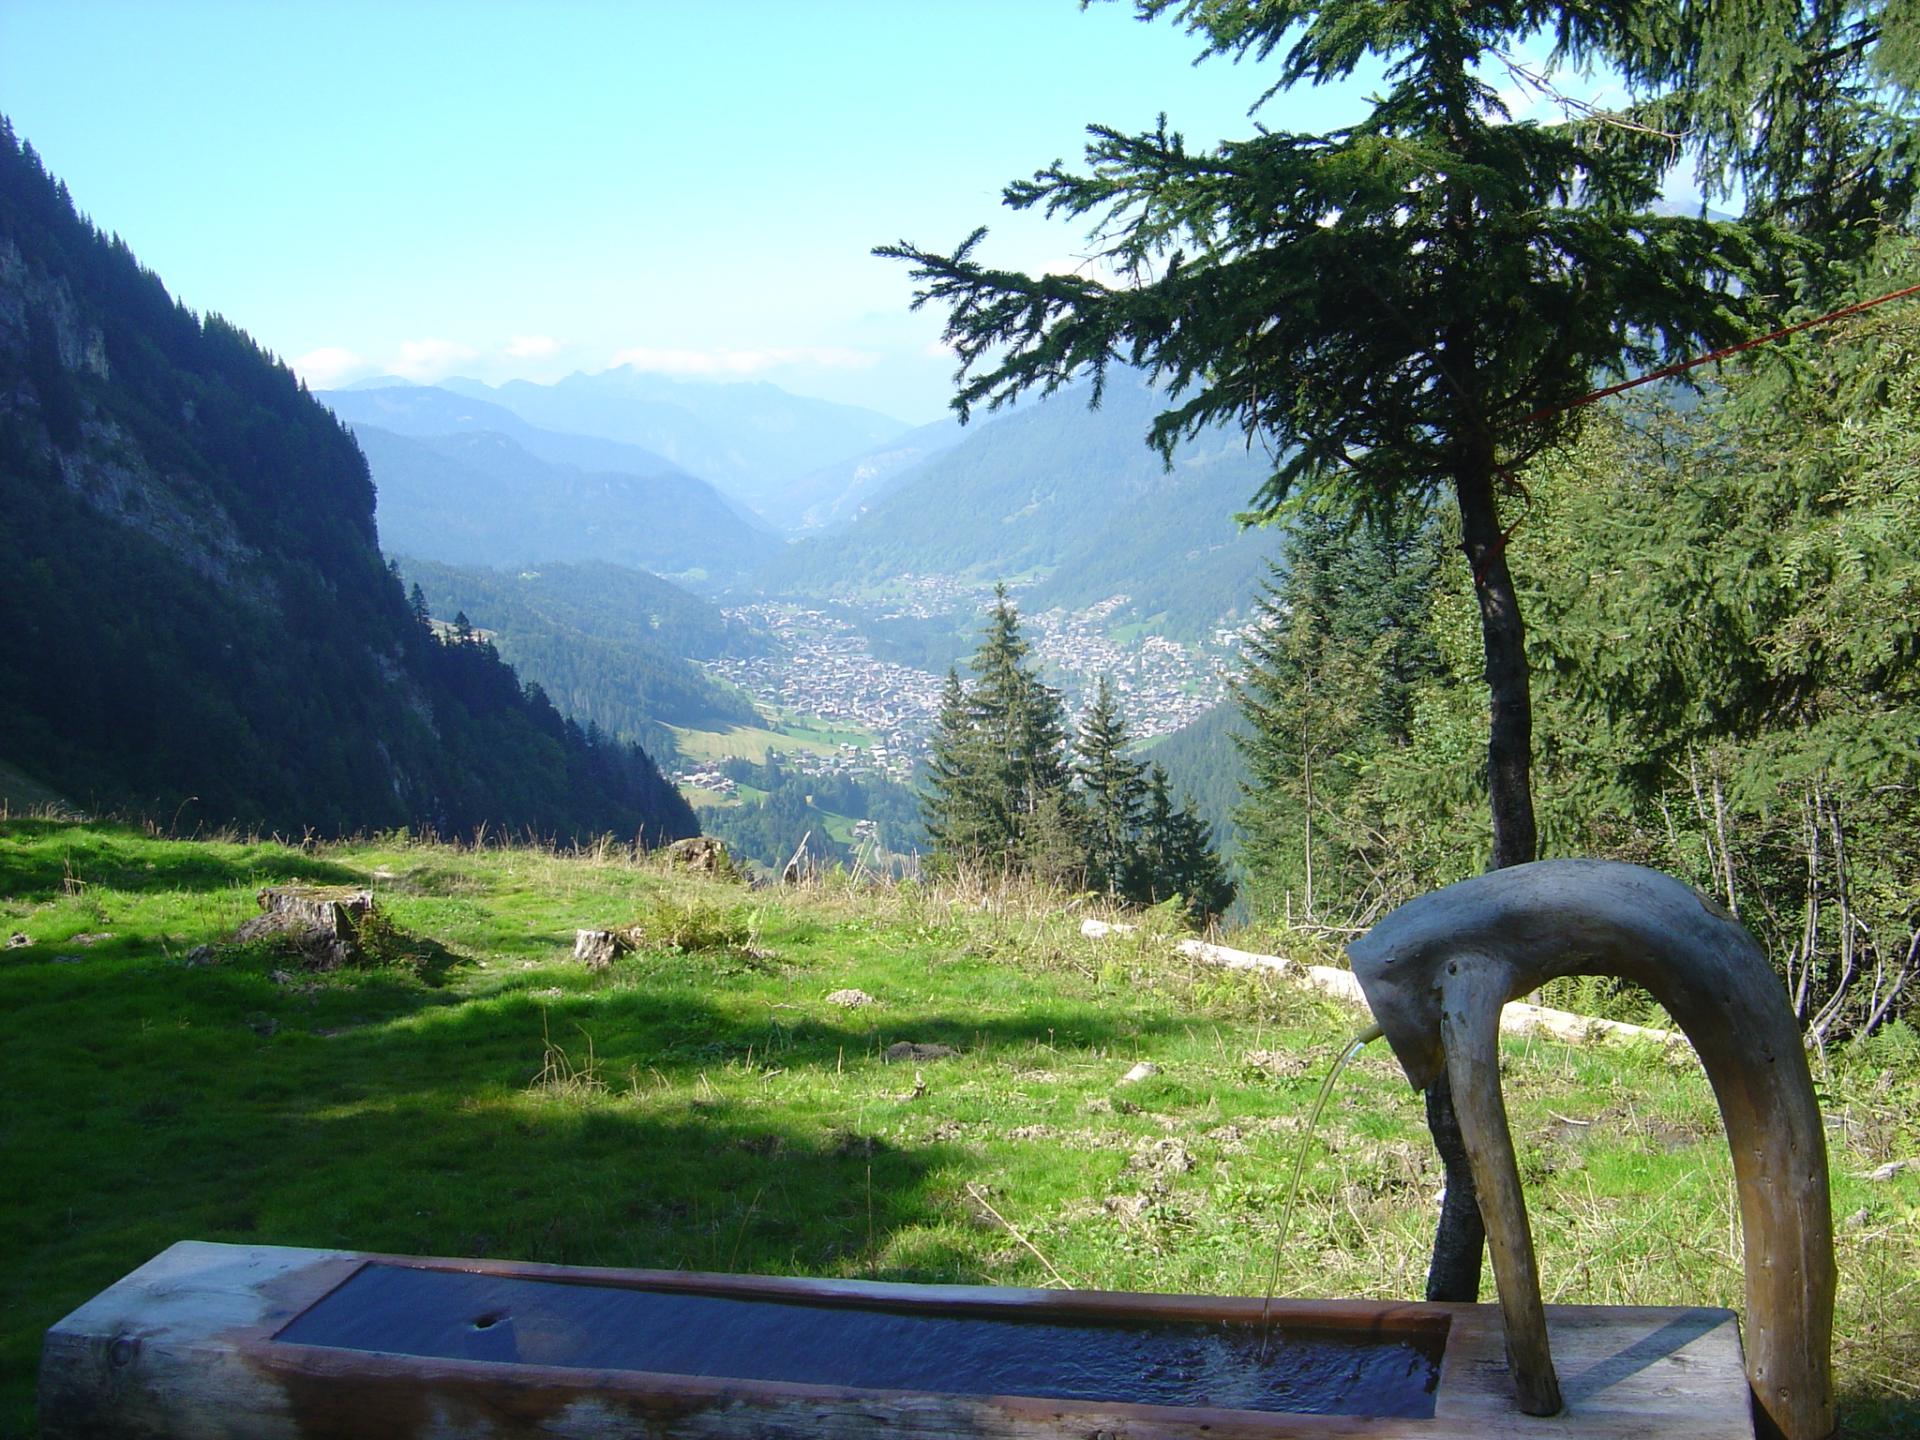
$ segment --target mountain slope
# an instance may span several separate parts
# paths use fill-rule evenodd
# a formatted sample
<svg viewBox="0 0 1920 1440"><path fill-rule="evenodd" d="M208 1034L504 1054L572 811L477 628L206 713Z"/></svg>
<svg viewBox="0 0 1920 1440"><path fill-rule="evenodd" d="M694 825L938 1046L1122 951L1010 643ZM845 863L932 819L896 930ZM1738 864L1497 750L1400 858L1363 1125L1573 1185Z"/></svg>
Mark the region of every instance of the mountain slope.
<svg viewBox="0 0 1920 1440"><path fill-rule="evenodd" d="M420 439L487 432L505 436L537 458L590 471L647 476L686 474L678 466L646 448L601 438L554 431L530 424L506 408L435 386L396 384L391 381L378 385L365 384L316 393L316 397L352 426L371 425L392 433Z"/></svg>
<svg viewBox="0 0 1920 1440"><path fill-rule="evenodd" d="M1230 699L1178 730L1155 741L1143 751L1142 758L1161 764L1168 773L1172 794L1192 798L1196 815L1212 826L1215 843L1227 859L1234 859L1244 836L1232 817L1243 799L1242 788L1250 776L1246 761L1234 739L1251 734L1239 704Z"/></svg>
<svg viewBox="0 0 1920 1440"><path fill-rule="evenodd" d="M0 548L10 557L5 626L0 626L0 726L10 763L82 805L143 808L200 822L328 833L409 825L464 831L483 822L551 834L642 833L657 839L692 832L692 815L639 749L594 742L523 688L485 644L440 645L413 618L376 545L373 485L351 435L238 328L182 308L125 247L78 218L66 193L0 121Z"/></svg>
<svg viewBox="0 0 1920 1440"><path fill-rule="evenodd" d="M443 380L441 388L507 408L534 425L647 447L688 471L706 479L784 529L798 524L804 507L788 495L793 483L822 467L875 449L906 433L910 427L878 412L797 396L765 382L719 384L672 380L626 366L595 374L577 373L549 386L516 380L494 388L472 380Z"/></svg>
<svg viewBox="0 0 1920 1440"><path fill-rule="evenodd" d="M1247 609L1276 538L1270 531L1242 531L1233 520L1271 470L1270 460L1236 435L1208 434L1180 448L1170 473L1141 439L1164 401L1132 375L1115 374L1100 410L1087 409L1085 386L1007 415L917 465L849 527L789 546L758 577L764 590L809 595L849 595L902 574L941 574L972 581L1022 578L1039 582L1022 600L1022 609L1086 606L1120 593L1131 598L1116 620L1146 620L1176 638L1201 638L1218 622Z"/></svg>
<svg viewBox="0 0 1920 1440"><path fill-rule="evenodd" d="M849 523L887 494L914 466L966 439L969 433L954 419L944 419L909 431L872 450L822 467L792 482L785 491L785 501L800 531L831 528Z"/></svg>
<svg viewBox="0 0 1920 1440"><path fill-rule="evenodd" d="M493 566L565 561L604 560L676 576L727 584L778 551L781 542L765 530L740 518L710 486L674 470L652 475L590 472L536 458L510 437L490 430L409 438L366 423L353 426L378 486L380 530L389 549L454 564Z"/></svg>
<svg viewBox="0 0 1920 1440"><path fill-rule="evenodd" d="M710 605L650 574L610 564L552 565L517 572L452 566L402 556L398 561L406 581L420 585L434 616L444 622L461 613L489 635L502 656L530 682L540 685L563 714L664 757L673 751L669 725L710 729L757 725L761 718L743 694L710 678L691 659L762 653L764 639Z"/></svg>

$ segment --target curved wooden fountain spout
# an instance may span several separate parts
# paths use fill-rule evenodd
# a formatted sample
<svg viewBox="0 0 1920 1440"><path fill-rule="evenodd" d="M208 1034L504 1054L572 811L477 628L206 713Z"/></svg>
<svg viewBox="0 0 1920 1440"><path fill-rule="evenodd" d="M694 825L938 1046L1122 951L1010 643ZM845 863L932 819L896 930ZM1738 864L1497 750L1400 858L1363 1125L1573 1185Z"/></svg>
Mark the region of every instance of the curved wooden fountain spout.
<svg viewBox="0 0 1920 1440"><path fill-rule="evenodd" d="M1640 983L1667 1009L1699 1053L1719 1103L1731 1146L1745 1240L1748 1373L1759 1417L1787 1440L1824 1440L1834 1429L1830 1354L1835 1275L1825 1142L1799 1031L1779 982L1754 939L1725 911L1684 884L1652 870L1611 862L1561 859L1502 869L1431 893L1395 910L1349 947L1354 972L1393 1051L1416 1089L1448 1071L1486 1224L1521 1409L1547 1415L1560 1409L1529 1229L1497 1074L1500 1007L1555 977L1573 974L1614 975Z"/></svg>

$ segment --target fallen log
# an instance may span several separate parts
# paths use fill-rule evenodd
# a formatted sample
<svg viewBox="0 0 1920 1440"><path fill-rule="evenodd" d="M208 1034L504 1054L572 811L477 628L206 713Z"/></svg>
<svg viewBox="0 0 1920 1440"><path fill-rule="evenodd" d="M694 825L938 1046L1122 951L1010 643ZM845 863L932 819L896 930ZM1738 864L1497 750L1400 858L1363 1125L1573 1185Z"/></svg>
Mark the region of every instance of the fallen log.
<svg viewBox="0 0 1920 1440"><path fill-rule="evenodd" d="M1678 1032L1589 1016L1522 1002L1510 1002L1502 1012L1500 1029L1508 1035L1539 1036L1576 1044L1600 1041L1678 1046L1686 1042ZM1286 957L1245 951L1188 936L1176 942L1174 948L1181 956L1223 968L1245 971L1261 971L1290 977L1370 1014L1358 982L1350 970L1324 965L1302 965ZM1136 933L1137 925L1088 919L1082 921L1081 932L1085 938L1099 939Z"/></svg>

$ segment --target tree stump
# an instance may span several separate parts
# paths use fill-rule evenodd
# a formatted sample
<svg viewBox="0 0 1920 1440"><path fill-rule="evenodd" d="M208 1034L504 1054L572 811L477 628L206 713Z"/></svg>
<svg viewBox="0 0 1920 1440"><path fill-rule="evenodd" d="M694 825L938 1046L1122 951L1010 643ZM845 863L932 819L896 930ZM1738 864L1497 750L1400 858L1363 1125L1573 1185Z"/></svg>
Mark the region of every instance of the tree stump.
<svg viewBox="0 0 1920 1440"><path fill-rule="evenodd" d="M283 886L262 888L256 898L264 913L242 924L232 938L237 944L269 936L283 937L317 969L330 969L364 963L366 958L359 941L360 927L375 909L372 891L342 887Z"/></svg>
<svg viewBox="0 0 1920 1440"><path fill-rule="evenodd" d="M618 955L632 947L630 938L621 932L593 929L577 929L573 958L584 963L589 970L601 970L607 968Z"/></svg>
<svg viewBox="0 0 1920 1440"><path fill-rule="evenodd" d="M737 880L745 878L722 842L712 836L696 836L677 841L666 847L661 853L670 865L698 874L706 874L720 879Z"/></svg>

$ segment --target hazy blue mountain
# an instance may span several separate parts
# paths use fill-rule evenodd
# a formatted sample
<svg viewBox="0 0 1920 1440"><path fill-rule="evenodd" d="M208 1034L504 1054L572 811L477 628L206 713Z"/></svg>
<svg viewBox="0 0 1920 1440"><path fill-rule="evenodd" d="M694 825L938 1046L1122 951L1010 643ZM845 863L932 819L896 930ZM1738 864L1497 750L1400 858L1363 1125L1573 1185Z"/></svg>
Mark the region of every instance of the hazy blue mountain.
<svg viewBox="0 0 1920 1440"><path fill-rule="evenodd" d="M610 563L552 564L508 570L452 566L402 555L396 557L407 582L420 585L434 618L447 622L461 612L488 636L524 679L539 684L563 714L660 755L672 753L673 740L665 725L714 729L760 722L747 697L711 677L691 660L763 653L767 638L658 576Z"/></svg>
<svg viewBox="0 0 1920 1440"><path fill-rule="evenodd" d="M434 386L400 384L346 388L319 392L315 396L350 424L371 424L391 432L418 438L488 432L507 436L539 458L590 470L641 475L684 473L664 457L640 447L594 437L555 432L531 425L508 409Z"/></svg>
<svg viewBox="0 0 1920 1440"><path fill-rule="evenodd" d="M951 417L911 430L866 453L826 465L795 481L785 492L789 512L798 516L795 527L803 531L834 528L849 523L889 492L917 464L967 438L970 432Z"/></svg>
<svg viewBox="0 0 1920 1440"><path fill-rule="evenodd" d="M382 374L364 378L335 387L336 391L348 392L394 388L404 388L413 387L418 383L402 377L388 374ZM315 392L317 398L324 398L325 392Z"/></svg>
<svg viewBox="0 0 1920 1440"><path fill-rule="evenodd" d="M372 424L353 425L378 489L380 531L389 550L460 565L515 566L551 561L606 560L700 583L725 585L770 557L781 543L762 528L745 521L709 484L672 469L649 475L590 471L537 458L510 436L486 430L437 435L402 436Z"/></svg>
<svg viewBox="0 0 1920 1440"><path fill-rule="evenodd" d="M1121 593L1131 602L1115 619L1148 621L1177 638L1200 638L1225 618L1245 618L1277 536L1268 530L1242 531L1234 521L1271 470L1270 459L1234 433L1211 432L1179 448L1170 472L1142 439L1164 401L1132 374L1115 373L1100 409L1088 410L1084 385L1003 416L900 474L865 512L846 527L789 545L758 577L768 592L843 597L900 574L944 574L970 580L1038 580L1021 598L1022 608L1081 607Z"/></svg>
<svg viewBox="0 0 1920 1440"><path fill-rule="evenodd" d="M644 447L706 479L784 529L798 525L805 505L796 505L788 494L795 482L832 463L864 454L904 434L911 427L879 412L797 396L765 382L723 384L673 380L626 366L594 374L577 373L549 386L516 380L496 387L466 379L447 379L440 388L509 409L527 422L553 430L602 437Z"/></svg>

